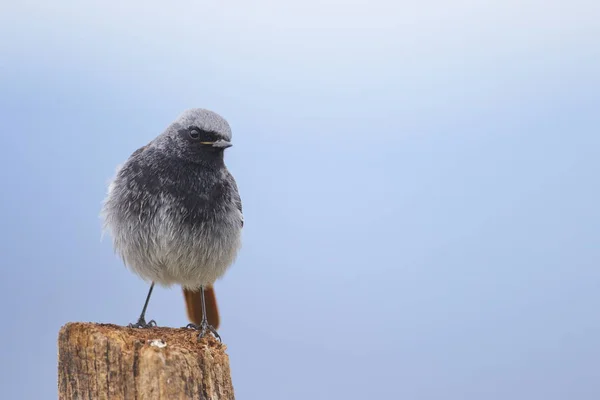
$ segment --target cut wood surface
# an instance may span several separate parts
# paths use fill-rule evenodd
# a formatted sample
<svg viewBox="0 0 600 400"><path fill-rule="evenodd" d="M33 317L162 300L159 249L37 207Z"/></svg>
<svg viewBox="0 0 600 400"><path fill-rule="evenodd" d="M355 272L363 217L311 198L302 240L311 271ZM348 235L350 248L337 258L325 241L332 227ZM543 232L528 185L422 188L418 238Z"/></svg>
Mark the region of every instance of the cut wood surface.
<svg viewBox="0 0 600 400"><path fill-rule="evenodd" d="M176 399L233 400L234 396L226 347L210 335L198 341L197 332L187 329L158 328L136 329L107 324L79 323L69 323L61 328L58 340L58 382L59 400L120 399L155 399L159 400Z"/></svg>

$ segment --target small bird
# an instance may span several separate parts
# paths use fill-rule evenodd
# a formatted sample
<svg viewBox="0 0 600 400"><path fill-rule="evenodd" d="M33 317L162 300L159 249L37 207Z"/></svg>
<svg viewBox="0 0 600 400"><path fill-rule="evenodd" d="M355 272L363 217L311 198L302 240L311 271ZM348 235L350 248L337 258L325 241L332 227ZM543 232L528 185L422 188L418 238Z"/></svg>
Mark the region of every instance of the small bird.
<svg viewBox="0 0 600 400"><path fill-rule="evenodd" d="M155 283L165 287L177 284L182 286L189 320L188 328L199 330L199 338L210 332L220 339L216 330L220 321L213 283L222 276L235 260L241 244L241 233L244 222L241 201L236 182L224 164L224 151L231 146L231 129L226 120L214 112L199 107L185 111L151 142L135 151L119 169L110 185L102 209L104 227L111 235L114 248L129 269L151 284L139 320L129 327L144 328L157 325L154 321L146 322L146 311Z"/></svg>

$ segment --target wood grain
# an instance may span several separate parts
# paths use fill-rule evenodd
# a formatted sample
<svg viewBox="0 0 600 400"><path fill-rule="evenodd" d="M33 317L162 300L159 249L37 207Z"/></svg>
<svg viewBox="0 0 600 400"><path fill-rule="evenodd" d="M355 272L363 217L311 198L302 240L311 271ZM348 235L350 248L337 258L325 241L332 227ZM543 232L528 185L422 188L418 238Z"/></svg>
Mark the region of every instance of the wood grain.
<svg viewBox="0 0 600 400"><path fill-rule="evenodd" d="M136 329L107 324L79 323L68 323L60 329L58 341L58 390L60 400L121 399L155 399L160 400L175 399L234 400L234 395L226 347L209 335L198 342L196 332L188 329L154 328Z"/></svg>

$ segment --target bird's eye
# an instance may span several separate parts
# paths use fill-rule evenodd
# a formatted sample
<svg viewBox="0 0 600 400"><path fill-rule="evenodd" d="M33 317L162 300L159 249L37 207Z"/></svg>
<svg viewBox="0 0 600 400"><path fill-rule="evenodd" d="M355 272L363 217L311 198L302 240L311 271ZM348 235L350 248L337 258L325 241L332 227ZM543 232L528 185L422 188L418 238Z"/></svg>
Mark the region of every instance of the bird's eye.
<svg viewBox="0 0 600 400"><path fill-rule="evenodd" d="M195 129L193 129L189 131L189 136L193 139L198 139L200 137L200 133L199 130Z"/></svg>

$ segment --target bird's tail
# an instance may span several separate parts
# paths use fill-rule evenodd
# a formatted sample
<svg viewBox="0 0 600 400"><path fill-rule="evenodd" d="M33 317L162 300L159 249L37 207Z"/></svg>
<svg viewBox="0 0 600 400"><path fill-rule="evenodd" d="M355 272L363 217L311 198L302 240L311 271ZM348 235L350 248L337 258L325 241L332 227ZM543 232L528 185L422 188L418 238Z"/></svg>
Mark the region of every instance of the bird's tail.
<svg viewBox="0 0 600 400"><path fill-rule="evenodd" d="M200 325L202 320L202 314L201 291L194 291L184 288L183 291L186 304L187 314L189 319L193 324ZM214 288L211 286L204 288L206 310L208 323L216 329L219 327L220 320Z"/></svg>

